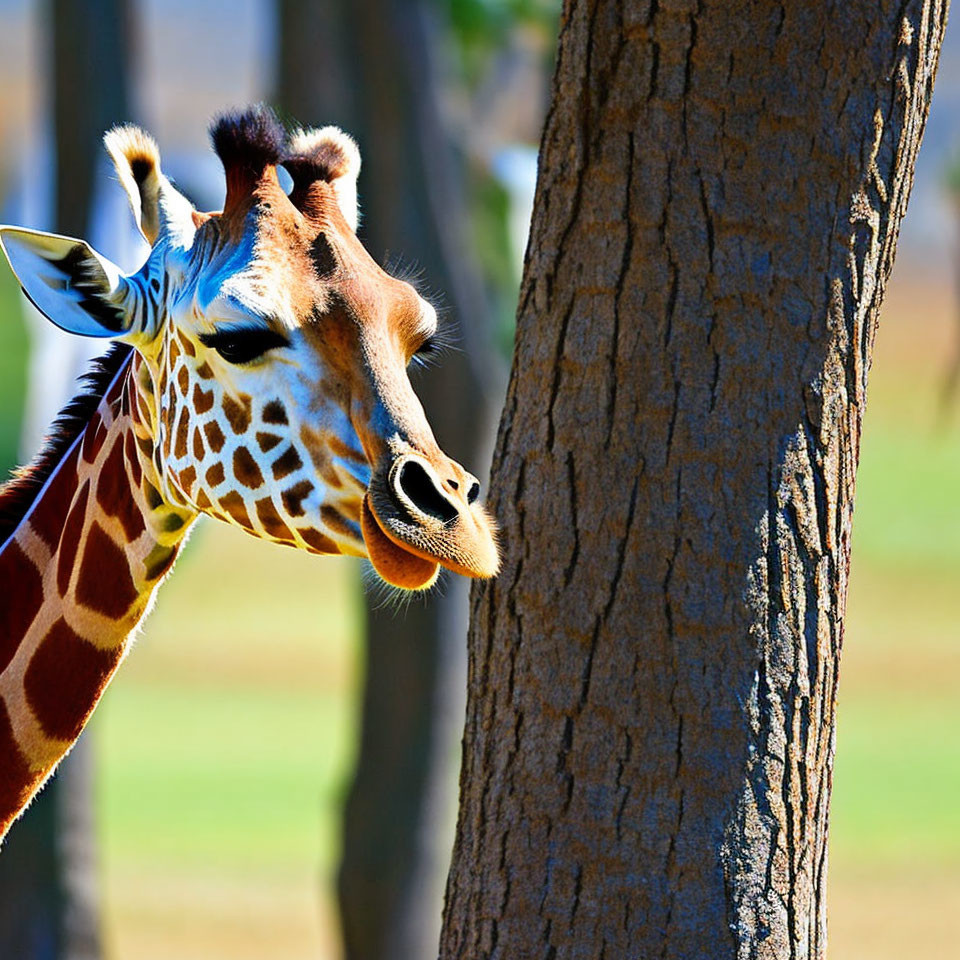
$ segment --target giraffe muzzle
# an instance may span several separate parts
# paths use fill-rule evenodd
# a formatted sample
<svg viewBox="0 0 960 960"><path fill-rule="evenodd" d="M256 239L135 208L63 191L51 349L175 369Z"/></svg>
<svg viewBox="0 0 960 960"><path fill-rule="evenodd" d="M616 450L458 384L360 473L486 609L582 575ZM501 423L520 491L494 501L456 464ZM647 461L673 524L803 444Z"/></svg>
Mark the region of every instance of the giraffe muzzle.
<svg viewBox="0 0 960 960"><path fill-rule="evenodd" d="M499 565L494 526L479 500L480 483L456 463L444 459L440 469L419 454L404 453L394 459L387 470L375 476L364 499L361 517L363 535L371 561L383 580L408 589L425 589L435 581L439 564L465 576L485 578L495 575Z"/></svg>

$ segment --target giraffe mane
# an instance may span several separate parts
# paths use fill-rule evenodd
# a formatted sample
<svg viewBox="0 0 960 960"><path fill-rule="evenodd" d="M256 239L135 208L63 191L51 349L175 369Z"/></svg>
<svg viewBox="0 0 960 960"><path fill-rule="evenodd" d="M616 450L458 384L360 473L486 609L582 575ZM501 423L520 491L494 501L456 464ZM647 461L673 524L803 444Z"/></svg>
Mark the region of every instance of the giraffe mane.
<svg viewBox="0 0 960 960"><path fill-rule="evenodd" d="M105 355L93 361L91 367L81 378L82 388L59 413L52 426L42 449L29 464L14 471L10 480L0 486L0 544L4 543L21 523L47 481L54 472L76 439L82 434L100 403L107 389L133 352L133 346L116 342Z"/></svg>

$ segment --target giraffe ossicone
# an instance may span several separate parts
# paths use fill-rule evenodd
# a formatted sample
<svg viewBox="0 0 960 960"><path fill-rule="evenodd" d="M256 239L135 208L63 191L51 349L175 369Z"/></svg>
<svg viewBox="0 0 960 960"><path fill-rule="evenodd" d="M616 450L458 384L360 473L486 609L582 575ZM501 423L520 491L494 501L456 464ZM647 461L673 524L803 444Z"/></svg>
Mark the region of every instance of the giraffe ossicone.
<svg viewBox="0 0 960 960"><path fill-rule="evenodd" d="M398 587L417 590L433 585L441 566L471 577L492 577L499 566L495 531L478 498L478 481L440 450L408 379L407 366L436 336L436 312L409 284L382 271L356 237L359 153L352 139L333 126L287 135L268 108L258 107L219 117L210 131L228 185L222 212L197 212L163 174L156 142L138 127L119 127L104 140L150 253L139 272L127 276L84 241L17 227L0 227L0 244L25 293L50 320L70 333L118 340L58 421L46 448L0 492L0 838L77 738L126 650L129 639L197 516L204 512L264 539L317 553L368 556L381 578ZM282 164L294 186L287 195L276 174Z"/></svg>

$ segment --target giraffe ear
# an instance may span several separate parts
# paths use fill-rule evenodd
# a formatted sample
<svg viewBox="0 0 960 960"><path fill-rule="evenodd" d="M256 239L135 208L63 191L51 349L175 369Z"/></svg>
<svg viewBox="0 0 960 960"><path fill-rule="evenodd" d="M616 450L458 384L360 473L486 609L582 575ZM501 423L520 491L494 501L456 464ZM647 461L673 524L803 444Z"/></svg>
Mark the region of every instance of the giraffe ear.
<svg viewBox="0 0 960 960"><path fill-rule="evenodd" d="M193 205L175 189L161 170L159 149L153 138L143 130L133 125L112 128L104 137L104 144L114 164L119 180L126 193L138 227L152 247L164 233L178 245L190 248L196 229L195 211Z"/></svg>
<svg viewBox="0 0 960 960"><path fill-rule="evenodd" d="M90 337L131 337L135 334L134 319L138 312L135 308L137 298L136 289L112 262L98 253L84 241L18 227L0 226L0 246L26 295L41 312L57 326L69 332Z"/></svg>

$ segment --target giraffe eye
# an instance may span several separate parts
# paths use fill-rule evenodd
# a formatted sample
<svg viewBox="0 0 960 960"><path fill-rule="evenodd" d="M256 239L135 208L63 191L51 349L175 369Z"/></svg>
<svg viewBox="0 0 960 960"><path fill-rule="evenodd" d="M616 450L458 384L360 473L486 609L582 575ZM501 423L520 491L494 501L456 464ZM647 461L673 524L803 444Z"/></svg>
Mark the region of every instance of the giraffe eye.
<svg viewBox="0 0 960 960"><path fill-rule="evenodd" d="M244 364L260 358L269 350L279 347L289 346L289 341L282 335L268 328L256 327L242 329L226 330L208 334L201 334L199 338L203 344L217 351L222 358L233 364Z"/></svg>

